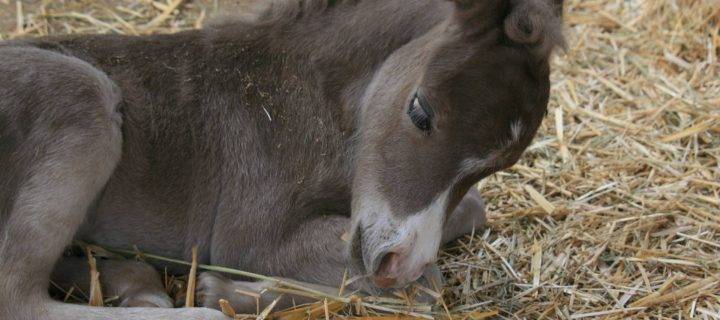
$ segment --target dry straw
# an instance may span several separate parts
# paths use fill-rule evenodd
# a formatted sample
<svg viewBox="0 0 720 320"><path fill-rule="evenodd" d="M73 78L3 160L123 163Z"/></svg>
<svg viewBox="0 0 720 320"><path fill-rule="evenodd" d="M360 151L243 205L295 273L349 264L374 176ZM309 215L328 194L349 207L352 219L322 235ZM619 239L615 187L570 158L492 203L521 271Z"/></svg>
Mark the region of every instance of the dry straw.
<svg viewBox="0 0 720 320"><path fill-rule="evenodd" d="M316 297L318 302L302 308L280 311L265 307L250 318L322 319L352 312L369 320L400 314L392 319L446 317L480 319L489 317L538 319L641 318L720 318L720 62L720 1L714 0L566 0L566 20L569 49L554 59L553 87L548 116L532 146L517 165L482 182L480 188L488 200L489 227L459 240L442 251L440 265L448 280L440 306L408 305L404 298L364 299L323 295L305 288L277 283L281 290ZM0 36L5 39L21 36L94 32L132 34L163 33L199 27L209 12L215 11L215 2L168 0L43 1L29 2L0 0L0 18L6 18ZM223 308L227 314L235 313L226 303Z"/></svg>

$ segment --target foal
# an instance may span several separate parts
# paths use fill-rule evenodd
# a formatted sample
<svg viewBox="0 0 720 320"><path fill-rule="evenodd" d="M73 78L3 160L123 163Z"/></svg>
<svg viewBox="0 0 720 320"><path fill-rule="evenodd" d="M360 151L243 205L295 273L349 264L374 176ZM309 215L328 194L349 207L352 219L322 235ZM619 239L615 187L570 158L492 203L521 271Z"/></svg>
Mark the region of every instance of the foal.
<svg viewBox="0 0 720 320"><path fill-rule="evenodd" d="M199 246L200 262L335 287L339 286L345 269L362 278L353 285L370 293L402 287L432 271L440 245L483 224L482 200L471 186L491 173L511 166L530 143L546 110L549 91L549 54L561 42L560 0L473 0L333 1L308 0L300 2L277 1L255 22L230 21L194 31L152 36L87 35L13 41L0 44L0 315L16 319L222 319L220 312L204 308L168 309L171 305L154 268L139 262L101 261L99 266L105 291L120 297L121 305L135 308L97 308L53 302L46 293L51 274L58 283L83 282L84 260L59 257L73 238L110 247L131 248L187 260L192 246ZM233 289L260 290L265 285L206 273L200 277L200 305L214 307L221 296L229 299L240 312L253 311L256 305L237 296ZM339 240L348 232L348 242Z"/></svg>

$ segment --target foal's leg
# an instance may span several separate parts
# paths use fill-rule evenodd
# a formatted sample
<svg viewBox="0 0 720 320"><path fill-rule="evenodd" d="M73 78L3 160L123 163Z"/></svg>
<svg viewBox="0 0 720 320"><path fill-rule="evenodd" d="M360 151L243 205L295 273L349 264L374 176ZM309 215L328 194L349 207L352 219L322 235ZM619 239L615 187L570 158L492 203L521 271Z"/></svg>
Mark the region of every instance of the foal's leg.
<svg viewBox="0 0 720 320"><path fill-rule="evenodd" d="M344 243L340 240L349 224L349 218L337 216L330 216L316 219L307 223L296 232L299 236L281 250L278 256L290 259L297 267L295 274L288 276L302 282L303 286L330 294L337 295L346 267L344 252ZM234 281L219 274L211 273L202 273L198 283L198 294L201 305L213 308L219 308L218 299L226 299L239 313L254 313L258 307L262 309L279 296L271 290L275 283L267 281L254 282L244 281ZM466 194L450 217L444 229L443 245L461 236L482 228L485 223L484 201L477 190L473 188ZM439 268L434 264L427 268L420 282L424 286L431 289L442 287L443 281ZM298 304L314 301L305 297L285 294L278 302L276 308L280 309ZM420 295L417 300L424 302L434 301L432 297ZM252 293L261 296L259 301L249 295L243 293ZM351 285L347 290L351 290L362 289ZM320 285L307 283L319 283Z"/></svg>
<svg viewBox="0 0 720 320"><path fill-rule="evenodd" d="M12 185L3 191L14 193L2 199L3 221L0 252L0 314L39 319L47 316L49 311L45 307L45 292L53 265L83 219L91 202L109 178L120 156L121 136L119 128L119 117L114 109L119 97L118 90L106 77L102 77L87 65L61 55L33 49L6 48L0 52L0 115L15 127L5 127L10 138L1 140L13 170L4 170L1 174L12 180Z"/></svg>
<svg viewBox="0 0 720 320"><path fill-rule="evenodd" d="M208 309L178 310L151 308L96 308L62 303L52 300L47 293L50 275L54 265L82 222L91 203L106 183L120 157L121 149L120 117L115 109L120 99L119 89L103 73L86 63L74 58L39 49L5 46L0 48L0 167L0 241L0 315L5 319L131 319L210 318L219 314Z"/></svg>
<svg viewBox="0 0 720 320"><path fill-rule="evenodd" d="M160 275L156 269L146 263L132 260L97 260L97 268L100 274L100 281L104 296L119 297L119 307L154 307L173 308L172 301L164 289ZM84 292L90 292L90 273L87 258L69 257L63 257L56 266L51 278L53 282L67 291L71 287L75 286Z"/></svg>
<svg viewBox="0 0 720 320"><path fill-rule="evenodd" d="M286 270L291 268L292 272L285 272L286 280L298 283L305 287L336 295L341 284L345 268L344 257L344 243L341 238L349 223L349 219L341 216L322 216L301 225L288 238L286 245L275 249L272 257L265 257L270 264L284 265ZM245 293L260 295L259 306L261 310L280 295L271 290L276 285L270 281L234 281L222 275L213 273L204 273L199 276L198 287L198 300L201 306L219 308L218 300L222 298L228 300L235 310L240 313L255 313L258 306L256 298ZM274 307L278 310L290 307L294 305L315 301L303 296L284 294Z"/></svg>

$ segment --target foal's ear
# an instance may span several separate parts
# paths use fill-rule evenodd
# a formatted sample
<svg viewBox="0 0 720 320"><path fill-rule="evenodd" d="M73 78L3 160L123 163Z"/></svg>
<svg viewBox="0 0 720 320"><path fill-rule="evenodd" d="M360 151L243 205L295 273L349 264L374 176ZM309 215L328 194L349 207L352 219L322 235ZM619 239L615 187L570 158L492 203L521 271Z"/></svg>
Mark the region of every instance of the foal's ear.
<svg viewBox="0 0 720 320"><path fill-rule="evenodd" d="M514 42L531 47L535 53L541 56L547 56L554 48L558 47L565 48L565 39L562 33L562 24L563 0L510 0L513 6L504 23L505 34Z"/></svg>
<svg viewBox="0 0 720 320"><path fill-rule="evenodd" d="M456 6L456 16L470 33L481 33L497 27L501 27L508 39L513 42L518 44L542 47L542 51L547 51L556 46L564 46L564 41L562 35L562 14L563 0L451 0Z"/></svg>
<svg viewBox="0 0 720 320"><path fill-rule="evenodd" d="M561 30L562 0L511 0L513 7L510 13L504 22L504 26L505 32L509 38L518 43L525 44L538 44L545 41L558 41L557 35Z"/></svg>

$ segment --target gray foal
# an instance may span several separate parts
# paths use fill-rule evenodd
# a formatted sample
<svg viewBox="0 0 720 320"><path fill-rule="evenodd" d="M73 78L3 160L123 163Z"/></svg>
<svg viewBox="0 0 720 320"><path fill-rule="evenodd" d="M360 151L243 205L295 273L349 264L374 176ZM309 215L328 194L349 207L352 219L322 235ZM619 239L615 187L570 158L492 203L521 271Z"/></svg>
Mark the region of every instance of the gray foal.
<svg viewBox="0 0 720 320"><path fill-rule="evenodd" d="M549 92L549 57L553 48L561 44L561 0L486 0L328 1L274 1L253 21L227 20L200 30L154 36L87 35L18 40L0 43L0 315L14 319L223 319L221 312L208 308L172 309L155 267L167 267L170 272L185 272L177 266L112 260L99 261L103 287L127 308L99 308L55 302L46 294L50 278L62 285L87 285L87 266L77 258L60 258L64 249L74 239L109 247L130 248L188 260L192 246L199 246L201 263L222 265L337 289L345 270L361 278L352 287L372 294L406 286L426 274L425 281L439 281L435 259L441 245L484 224L483 202L473 185L486 176L513 165L530 143L546 111ZM228 298L238 312L254 312L256 303L234 293L235 289L258 292L271 284L202 273L199 284L200 306L216 308L219 297Z"/></svg>

